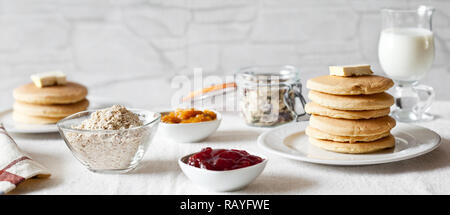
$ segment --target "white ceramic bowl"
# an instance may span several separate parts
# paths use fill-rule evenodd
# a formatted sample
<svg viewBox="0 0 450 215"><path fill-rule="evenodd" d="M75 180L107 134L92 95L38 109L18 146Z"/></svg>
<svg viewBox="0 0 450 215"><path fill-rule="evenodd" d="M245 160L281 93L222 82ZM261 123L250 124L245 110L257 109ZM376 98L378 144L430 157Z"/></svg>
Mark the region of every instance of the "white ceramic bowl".
<svg viewBox="0 0 450 215"><path fill-rule="evenodd" d="M184 143L197 142L201 141L205 139L215 132L221 123L222 117L220 113L214 110L208 109L216 113L217 118L215 120L203 122L191 123L183 123L173 124L161 122L159 126L158 132L166 138L171 140L175 142L180 142ZM166 113L165 111L160 114Z"/></svg>
<svg viewBox="0 0 450 215"><path fill-rule="evenodd" d="M208 190L219 192L233 191L238 190L243 188L249 184L259 176L264 169L268 160L267 157L249 151L250 154L255 155L260 157L264 160L260 163L250 166L233 170L220 171L203 169L189 165L187 163L189 157L195 153L187 155L183 157L178 160L179 165L185 175L195 184Z"/></svg>

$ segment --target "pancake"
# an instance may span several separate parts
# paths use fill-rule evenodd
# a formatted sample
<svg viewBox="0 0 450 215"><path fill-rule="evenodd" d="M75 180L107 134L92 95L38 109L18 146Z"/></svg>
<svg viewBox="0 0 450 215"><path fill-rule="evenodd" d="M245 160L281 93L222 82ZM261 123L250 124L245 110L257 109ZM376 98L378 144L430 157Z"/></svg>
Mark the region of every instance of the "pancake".
<svg viewBox="0 0 450 215"><path fill-rule="evenodd" d="M375 94L367 95L334 95L323 93L317 91L311 90L308 95L308 98L319 105L333 109L340 110L376 110L389 108L390 106L394 104L394 98L389 94L384 92Z"/></svg>
<svg viewBox="0 0 450 215"><path fill-rule="evenodd" d="M36 87L33 83L26 84L14 89L13 94L14 98L18 101L34 104L66 104L75 103L80 101L84 99L88 92L86 87L82 85L72 82L67 82L67 85L59 85L51 86L40 88Z"/></svg>
<svg viewBox="0 0 450 215"><path fill-rule="evenodd" d="M390 131L396 125L396 121L392 118L390 116L386 116L372 119L363 119L357 120L332 118L324 116L316 115L311 115L309 125L314 128L318 129L329 134L340 136L370 136L382 134Z"/></svg>
<svg viewBox="0 0 450 215"><path fill-rule="evenodd" d="M32 116L28 115L21 113L20 113L13 111L13 120L16 122L24 124L54 124L58 122L60 120L64 118L65 117L50 117Z"/></svg>
<svg viewBox="0 0 450 215"><path fill-rule="evenodd" d="M389 131L387 132L375 135L365 136L340 136L327 133L315 128L308 126L305 131L306 134L310 137L317 139L329 140L339 142L355 143L358 142L369 142L374 141L380 139L389 135L390 133Z"/></svg>
<svg viewBox="0 0 450 215"><path fill-rule="evenodd" d="M356 143L352 144L348 143L336 142L328 140L322 140L316 139L312 137L309 138L309 142L313 145L321 148L326 150L341 153L345 153L356 154L369 153L377 151L388 148L391 148L395 146L395 138L391 135L383 138L375 141L362 143Z"/></svg>
<svg viewBox="0 0 450 215"><path fill-rule="evenodd" d="M309 89L325 93L333 94L338 95L350 95L373 94L380 93L385 91L392 87L395 83L391 79L384 77L375 75L361 76L344 77L338 76L327 75L325 76L321 76L314 78L308 80L306 86Z"/></svg>
<svg viewBox="0 0 450 215"><path fill-rule="evenodd" d="M339 110L328 108L324 106L322 106L314 102L308 102L305 107L305 111L310 114L314 114L319 115L326 116L334 118L355 119L365 119L376 118L389 115L390 111L390 108L387 108L375 110L369 110L353 111Z"/></svg>
<svg viewBox="0 0 450 215"><path fill-rule="evenodd" d="M16 101L13 106L14 112L25 114L31 116L37 116L55 118L61 117L65 117L78 112L86 110L89 105L89 100L85 99L79 102L70 104L57 104L49 105L33 104Z"/></svg>

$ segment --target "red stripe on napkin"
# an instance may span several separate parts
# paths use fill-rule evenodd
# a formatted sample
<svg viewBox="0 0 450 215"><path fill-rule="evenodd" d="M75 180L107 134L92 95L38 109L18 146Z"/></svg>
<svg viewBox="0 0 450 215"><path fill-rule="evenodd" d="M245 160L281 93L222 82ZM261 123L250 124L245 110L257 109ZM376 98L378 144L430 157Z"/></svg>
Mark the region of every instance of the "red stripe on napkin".
<svg viewBox="0 0 450 215"><path fill-rule="evenodd" d="M29 158L25 156L24 156L20 158L13 161L3 169L1 170L0 171L0 181L7 181L11 183L16 185L25 180L26 179L22 177L8 172L6 170L21 161L31 159Z"/></svg>
<svg viewBox="0 0 450 215"><path fill-rule="evenodd" d="M15 185L17 185L26 179L22 177L5 171L4 171L0 173L0 181L7 181Z"/></svg>

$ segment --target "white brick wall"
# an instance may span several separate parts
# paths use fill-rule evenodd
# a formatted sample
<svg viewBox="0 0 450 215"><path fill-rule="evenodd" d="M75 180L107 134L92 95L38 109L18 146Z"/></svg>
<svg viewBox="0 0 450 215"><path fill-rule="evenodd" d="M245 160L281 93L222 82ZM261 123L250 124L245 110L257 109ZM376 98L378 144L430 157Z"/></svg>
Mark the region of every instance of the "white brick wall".
<svg viewBox="0 0 450 215"><path fill-rule="evenodd" d="M446 87L450 76L450 0L414 0L0 0L0 74L12 80L1 88L9 89L21 82L31 73L51 69L63 69L76 78L94 77L87 85L92 87L94 93L107 94L104 89L96 89L100 82L113 83L120 78L132 79L137 76L141 81L146 78L160 87L169 87L170 78L177 74L190 74L193 67L204 67L207 74L231 74L240 67L252 65L294 64L303 71L305 79L327 72L327 66L331 64L360 63L371 63L378 73L382 72L377 59L377 45L380 26L379 9L385 7L406 7L430 2L437 10L433 22L436 35L436 60L432 71L423 82L436 87L438 99L450 99L450 88ZM163 103L168 100L159 99L156 103Z"/></svg>

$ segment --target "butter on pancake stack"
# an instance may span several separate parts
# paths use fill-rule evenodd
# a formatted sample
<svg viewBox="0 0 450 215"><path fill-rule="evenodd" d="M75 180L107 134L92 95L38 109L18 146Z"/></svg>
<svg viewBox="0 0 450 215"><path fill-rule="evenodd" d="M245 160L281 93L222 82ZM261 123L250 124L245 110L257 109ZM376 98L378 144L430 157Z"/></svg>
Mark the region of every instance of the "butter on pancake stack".
<svg viewBox="0 0 450 215"><path fill-rule="evenodd" d="M52 124L69 115L86 110L89 105L89 101L85 98L87 94L87 88L82 85L72 82L66 82L64 73L56 72L58 73L51 72L53 73L43 73L32 76L33 83L26 84L14 89L13 94L15 101L13 108L13 119L17 122L27 124Z"/></svg>
<svg viewBox="0 0 450 215"><path fill-rule="evenodd" d="M395 140L390 131L396 124L395 120L388 115L390 112L390 107L394 102L394 98L385 91L392 87L394 84L392 80L381 76L373 75L369 65L356 65L352 66L336 66L330 67L330 75L318 77L308 80L306 86L310 91L308 96L311 101L305 107L306 112L311 114L309 125L306 129L306 133L309 137L310 143L326 150L342 153L368 153L395 146Z"/></svg>

